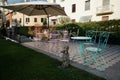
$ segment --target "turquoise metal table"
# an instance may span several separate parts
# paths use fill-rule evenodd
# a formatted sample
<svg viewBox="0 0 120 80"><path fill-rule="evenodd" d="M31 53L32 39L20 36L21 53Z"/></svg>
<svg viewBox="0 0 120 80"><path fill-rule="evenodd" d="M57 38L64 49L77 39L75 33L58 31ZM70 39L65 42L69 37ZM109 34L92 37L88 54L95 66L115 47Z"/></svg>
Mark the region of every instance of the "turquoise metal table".
<svg viewBox="0 0 120 80"><path fill-rule="evenodd" d="M79 46L80 50L80 53L82 57L82 60L85 61L86 57L84 50L84 44L83 44L86 40L90 40L92 38L90 37L83 36L80 36L76 37L71 37L71 39L75 41L79 40L80 42L80 46L79 44L80 48Z"/></svg>

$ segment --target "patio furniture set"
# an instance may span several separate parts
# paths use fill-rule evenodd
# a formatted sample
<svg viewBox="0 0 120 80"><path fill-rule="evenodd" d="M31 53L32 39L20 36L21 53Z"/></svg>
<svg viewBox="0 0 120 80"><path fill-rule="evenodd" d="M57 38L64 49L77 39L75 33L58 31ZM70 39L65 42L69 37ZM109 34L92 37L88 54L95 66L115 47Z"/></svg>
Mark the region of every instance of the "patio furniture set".
<svg viewBox="0 0 120 80"><path fill-rule="evenodd" d="M105 65L105 67L108 67L108 65L102 55L102 52L105 50L106 46L109 36L110 33L109 32L101 31L96 31L90 30L86 32L86 36L84 37L71 37L72 39L77 40L86 40L86 42L80 41L80 46L79 50L80 48L80 53L82 57L82 59L85 65L94 64L96 65L97 69L101 71L105 69L100 65ZM96 43L97 36L98 38L98 43L96 46L95 42ZM86 55L90 54L89 55L89 56Z"/></svg>
<svg viewBox="0 0 120 80"><path fill-rule="evenodd" d="M100 65L105 65L106 69L108 66L108 65L102 55L102 52L105 50L109 36L110 33L105 31L100 31L88 30L87 32L86 30L86 35L84 36L80 36L70 37L69 39L69 35L67 31L54 31L50 33L47 33L50 35L48 35L49 37L47 41L43 44L42 44L44 40L40 41L39 45L37 43L36 45L40 46L44 47L42 46L47 46L44 49L47 47L48 48L48 52L56 53L60 53L66 48L68 51L68 53L72 53L70 51L70 49L76 46L71 47L69 44L69 42L72 42L73 44L76 43L78 44L79 42L79 52L78 52L81 56L82 63L85 65L95 64L95 66L96 66L98 70L102 71L105 69ZM73 60L73 62L75 58L79 56L75 53L74 54L72 57L70 55L68 56L70 60ZM64 55L64 53L60 54L57 55L62 55L61 57L65 56Z"/></svg>

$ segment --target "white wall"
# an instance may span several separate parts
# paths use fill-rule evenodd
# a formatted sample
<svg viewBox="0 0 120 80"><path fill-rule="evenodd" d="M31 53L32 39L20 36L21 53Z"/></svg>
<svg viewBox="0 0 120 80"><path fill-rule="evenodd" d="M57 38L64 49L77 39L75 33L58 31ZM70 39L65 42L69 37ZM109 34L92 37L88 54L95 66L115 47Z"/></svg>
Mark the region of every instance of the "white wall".
<svg viewBox="0 0 120 80"><path fill-rule="evenodd" d="M90 5L90 10L89 11L85 11L84 7L85 9L85 1L87 0L66 0L61 2L61 0L56 0L56 3L58 3L63 7L64 7L66 14L72 19L76 19L76 22L79 22L80 18L80 17L89 15L93 15L92 16L91 20L94 21L101 21L102 20L102 16L109 16L109 19L120 19L120 15L119 17L120 13L120 1L118 0L110 0L110 5L111 5L115 6L113 8L114 12L111 14L97 16L96 12L96 8L102 6L102 1L104 0L91 0ZM72 4L76 4L76 12L74 13L72 13L72 9L70 8L72 8ZM52 2L54 1L52 0L48 0Z"/></svg>
<svg viewBox="0 0 120 80"><path fill-rule="evenodd" d="M80 5L80 0L75 0L77 1L71 0L72 1L68 0L64 0L66 1L60 2L61 6L63 6L67 15L72 19L76 19L77 23L79 21L80 9L78 5ZM76 12L74 13L72 13L72 4L76 4Z"/></svg>
<svg viewBox="0 0 120 80"><path fill-rule="evenodd" d="M111 4L113 4L114 8L113 6L114 10L113 8L114 11L112 15L110 15L110 19L120 19L120 1L118 0L111 0Z"/></svg>

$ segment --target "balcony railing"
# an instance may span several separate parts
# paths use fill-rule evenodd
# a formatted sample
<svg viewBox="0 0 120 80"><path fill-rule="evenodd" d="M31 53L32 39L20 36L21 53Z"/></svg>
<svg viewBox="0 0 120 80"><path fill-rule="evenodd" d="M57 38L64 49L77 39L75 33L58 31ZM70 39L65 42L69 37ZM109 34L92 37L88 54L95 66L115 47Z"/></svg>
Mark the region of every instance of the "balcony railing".
<svg viewBox="0 0 120 80"><path fill-rule="evenodd" d="M103 6L97 7L96 12L97 16L98 15L111 14L113 13L113 5L105 5L107 6Z"/></svg>

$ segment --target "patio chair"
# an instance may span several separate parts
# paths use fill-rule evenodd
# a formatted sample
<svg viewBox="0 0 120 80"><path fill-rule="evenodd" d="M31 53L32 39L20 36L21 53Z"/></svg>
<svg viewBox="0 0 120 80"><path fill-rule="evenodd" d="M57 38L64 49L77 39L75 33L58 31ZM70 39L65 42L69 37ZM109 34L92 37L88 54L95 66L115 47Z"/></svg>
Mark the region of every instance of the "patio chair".
<svg viewBox="0 0 120 80"><path fill-rule="evenodd" d="M59 54L64 58L64 56L68 55L67 58L68 60L69 56L69 34L67 30L63 30L65 31L62 31L62 38L60 38L60 42L61 46L60 47L62 48L60 49L61 51L59 52L63 54ZM69 65L68 63L67 65ZM64 60L64 59L63 58L63 60ZM68 61L69 63L69 60ZM65 61L65 63L66 63L66 62Z"/></svg>
<svg viewBox="0 0 120 80"><path fill-rule="evenodd" d="M63 30L65 31L62 31L62 39L64 39L64 40L69 38L69 34L67 30Z"/></svg>
<svg viewBox="0 0 120 80"><path fill-rule="evenodd" d="M105 50L106 46L109 36L109 32L100 32L99 41L98 40L98 45L99 46L95 47L90 46L92 47L87 47L85 48L86 52L90 54L90 58L87 60L86 58L86 64L88 64L88 65L94 62L98 70L102 71L103 70L105 69L101 66L104 65L106 66L104 67L108 67L108 65L102 55L102 52ZM101 65L101 63L102 63L102 64Z"/></svg>
<svg viewBox="0 0 120 80"><path fill-rule="evenodd" d="M59 32L55 31L53 31L49 34L49 38L50 38L48 42L49 44L49 51L52 52L50 51L55 52L56 52L58 47L57 43L58 43L60 36Z"/></svg>
<svg viewBox="0 0 120 80"><path fill-rule="evenodd" d="M80 35L79 34L80 30L78 28L77 31L74 31L70 30L69 34L70 40L72 36L73 37Z"/></svg>
<svg viewBox="0 0 120 80"><path fill-rule="evenodd" d="M91 39L87 39L85 43L83 44L86 46L94 45L96 42L96 40L97 32L93 30L90 30L86 31L86 37L91 37Z"/></svg>

